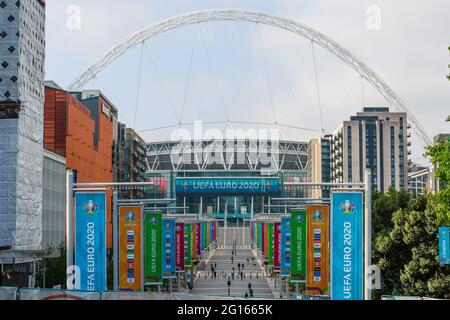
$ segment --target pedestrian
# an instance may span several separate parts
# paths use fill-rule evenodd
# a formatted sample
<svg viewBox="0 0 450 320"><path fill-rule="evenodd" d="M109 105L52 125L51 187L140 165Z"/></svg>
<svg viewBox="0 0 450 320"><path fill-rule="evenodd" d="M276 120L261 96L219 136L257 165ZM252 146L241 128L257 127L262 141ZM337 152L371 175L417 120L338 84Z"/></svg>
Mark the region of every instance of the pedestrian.
<svg viewBox="0 0 450 320"><path fill-rule="evenodd" d="M240 262L239 264L238 262L238 269L240 273L241 266Z"/></svg>
<svg viewBox="0 0 450 320"><path fill-rule="evenodd" d="M241 266L242 270L244 270L244 264L243 262Z"/></svg>
<svg viewBox="0 0 450 320"><path fill-rule="evenodd" d="M249 296L247 291L245 294L245 298L248 298Z"/></svg>
<svg viewBox="0 0 450 320"><path fill-rule="evenodd" d="M250 282L249 281L248 288L250 291L252 287L252 286Z"/></svg>
<svg viewBox="0 0 450 320"><path fill-rule="evenodd" d="M242 281L243 279L243 271L240 272L241 278Z"/></svg>
<svg viewBox="0 0 450 320"><path fill-rule="evenodd" d="M214 271L214 279L218 278L217 277L217 273L218 272Z"/></svg>
<svg viewBox="0 0 450 320"><path fill-rule="evenodd" d="M253 289L250 289L250 297L253 297Z"/></svg>
<svg viewBox="0 0 450 320"><path fill-rule="evenodd" d="M249 263L249 258L247 258L247 263Z"/></svg>
<svg viewBox="0 0 450 320"><path fill-rule="evenodd" d="M231 260L232 264L234 264L234 257L232 255Z"/></svg>

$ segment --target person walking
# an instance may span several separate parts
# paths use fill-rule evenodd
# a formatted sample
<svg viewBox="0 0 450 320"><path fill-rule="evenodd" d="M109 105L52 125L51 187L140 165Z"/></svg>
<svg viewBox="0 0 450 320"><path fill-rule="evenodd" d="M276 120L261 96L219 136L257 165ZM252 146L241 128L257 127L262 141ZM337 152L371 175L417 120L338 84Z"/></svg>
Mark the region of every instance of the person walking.
<svg viewBox="0 0 450 320"><path fill-rule="evenodd" d="M247 298L249 297L248 292L246 292L244 297Z"/></svg>
<svg viewBox="0 0 450 320"><path fill-rule="evenodd" d="M231 261L233 265L234 263L234 258L235 257L231 256Z"/></svg>
<svg viewBox="0 0 450 320"><path fill-rule="evenodd" d="M251 282L249 282L248 287L249 290L253 289L252 288Z"/></svg>
<svg viewBox="0 0 450 320"><path fill-rule="evenodd" d="M217 273L218 272L214 271L214 279L218 278L217 277Z"/></svg>
<svg viewBox="0 0 450 320"><path fill-rule="evenodd" d="M240 272L241 278L242 281L243 279L243 271Z"/></svg>
<svg viewBox="0 0 450 320"><path fill-rule="evenodd" d="M240 273L241 266L240 262L239 264L238 262L238 270Z"/></svg>
<svg viewBox="0 0 450 320"><path fill-rule="evenodd" d="M242 270L244 270L244 264L243 262L241 266Z"/></svg>
<svg viewBox="0 0 450 320"><path fill-rule="evenodd" d="M253 289L250 289L250 297L253 297Z"/></svg>

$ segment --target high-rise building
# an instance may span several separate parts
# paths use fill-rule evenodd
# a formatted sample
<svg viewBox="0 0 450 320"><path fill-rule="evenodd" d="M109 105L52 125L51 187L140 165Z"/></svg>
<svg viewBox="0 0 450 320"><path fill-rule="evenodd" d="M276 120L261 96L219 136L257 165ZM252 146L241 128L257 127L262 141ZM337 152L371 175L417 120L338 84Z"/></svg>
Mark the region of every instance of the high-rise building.
<svg viewBox="0 0 450 320"><path fill-rule="evenodd" d="M331 165L330 161L331 157L330 153L331 151L331 147L332 135L325 135L320 138L315 138L310 141L308 145L308 178L310 182L315 182L319 183L324 182L331 182ZM311 189L311 198L330 198L330 193L329 189L325 189L316 187Z"/></svg>
<svg viewBox="0 0 450 320"><path fill-rule="evenodd" d="M14 259L20 256L24 257L34 251L42 249L42 218L43 170L43 125L44 91L45 29L45 1L31 0L0 0L0 168L0 257L7 255L17 263L21 259Z"/></svg>
<svg viewBox="0 0 450 320"><path fill-rule="evenodd" d="M127 127L122 123L118 123L118 137L115 149L117 153L118 163L114 167L114 171L117 172L115 176L117 176L117 182L146 182L146 145L144 140L132 129ZM132 199L141 198L145 195L142 190L131 190L125 191L125 190L120 193L120 198L128 198Z"/></svg>
<svg viewBox="0 0 450 320"><path fill-rule="evenodd" d="M370 108L366 107L341 125L334 132L331 145L331 182L363 182L366 169L371 169L371 176L372 188L384 192L392 186L397 190L408 188L408 159L409 151L407 114L400 112L390 112L388 108Z"/></svg>
<svg viewBox="0 0 450 320"><path fill-rule="evenodd" d="M46 82L45 94L45 135L44 144L46 149L66 158L67 168L76 171L77 181L87 183L101 182L105 183L113 181L112 160L114 125L114 118L117 114L117 110L104 95L97 91L87 93L83 92L68 93L52 82ZM111 218L112 204L112 191L107 191L107 245L110 249L112 245L112 222Z"/></svg>

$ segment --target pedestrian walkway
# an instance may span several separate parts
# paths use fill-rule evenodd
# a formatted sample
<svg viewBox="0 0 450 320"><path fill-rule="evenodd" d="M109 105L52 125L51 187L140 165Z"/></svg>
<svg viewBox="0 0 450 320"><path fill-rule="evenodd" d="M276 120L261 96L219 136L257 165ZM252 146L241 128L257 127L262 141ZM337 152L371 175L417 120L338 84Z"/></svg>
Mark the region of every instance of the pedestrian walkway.
<svg viewBox="0 0 450 320"><path fill-rule="evenodd" d="M241 249L237 248L232 262L232 249L217 249L215 253L206 266L204 271L199 273L193 289L190 293L200 295L211 295L228 296L227 275L231 276L230 296L244 298L246 293L249 293L249 282L255 298L274 298L260 267L257 262L251 249ZM244 265L242 272L244 276L241 280L238 266L239 264ZM211 264L216 266L216 279L211 272ZM233 266L234 268L234 279L232 279ZM255 259L252 264L252 257Z"/></svg>

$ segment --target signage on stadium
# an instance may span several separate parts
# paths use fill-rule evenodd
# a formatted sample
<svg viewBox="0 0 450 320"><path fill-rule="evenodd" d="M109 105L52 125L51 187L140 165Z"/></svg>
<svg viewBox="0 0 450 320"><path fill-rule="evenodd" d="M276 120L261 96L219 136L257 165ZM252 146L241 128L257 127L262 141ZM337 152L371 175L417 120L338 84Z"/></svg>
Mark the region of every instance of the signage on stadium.
<svg viewBox="0 0 450 320"><path fill-rule="evenodd" d="M268 193L275 193L279 192L280 184L278 178L271 178L266 178L177 178L175 182L176 184L176 193L180 194L187 193L211 193L215 194L220 193L226 193L230 194L241 193L257 193L261 194Z"/></svg>

